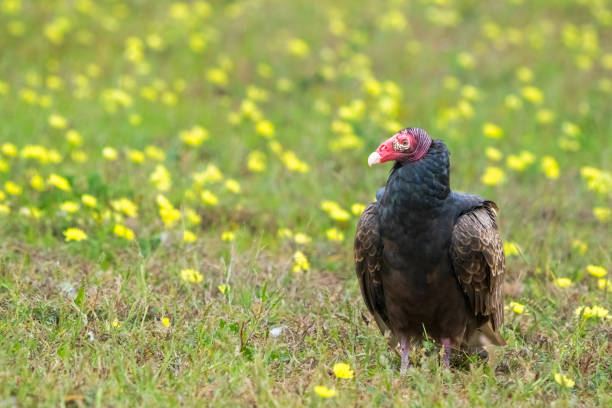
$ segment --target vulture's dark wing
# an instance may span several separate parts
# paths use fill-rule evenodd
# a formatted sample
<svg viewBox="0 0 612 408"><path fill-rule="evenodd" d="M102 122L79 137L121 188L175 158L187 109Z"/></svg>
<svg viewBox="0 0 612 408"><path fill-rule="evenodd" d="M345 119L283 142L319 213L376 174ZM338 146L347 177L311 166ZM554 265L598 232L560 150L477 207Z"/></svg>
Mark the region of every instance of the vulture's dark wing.
<svg viewBox="0 0 612 408"><path fill-rule="evenodd" d="M475 315L488 318L492 326L493 332L497 331L503 322L504 317L502 287L505 270L505 260L502 242L497 225L496 217L497 205L491 201L484 201L479 206L475 207L458 217L453 230L450 254L455 273L467 297Z"/></svg>
<svg viewBox="0 0 612 408"><path fill-rule="evenodd" d="M382 266L382 251L383 247L379 232L378 209L378 203L375 202L368 205L362 214L359 222L357 228L354 245L354 256L357 276L360 284L362 295L367 307L374 317L383 335L388 329L388 320L386 312L382 283L380 275Z"/></svg>

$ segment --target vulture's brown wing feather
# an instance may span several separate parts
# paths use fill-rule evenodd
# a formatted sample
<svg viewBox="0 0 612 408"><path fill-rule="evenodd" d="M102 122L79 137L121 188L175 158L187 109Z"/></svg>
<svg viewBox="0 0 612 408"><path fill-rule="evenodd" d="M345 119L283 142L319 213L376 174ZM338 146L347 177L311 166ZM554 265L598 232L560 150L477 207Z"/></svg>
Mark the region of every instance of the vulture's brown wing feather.
<svg viewBox="0 0 612 408"><path fill-rule="evenodd" d="M475 315L481 317L487 318L496 333L503 322L504 315L502 287L505 270L505 260L502 242L497 226L496 215L497 206L492 201L484 201L481 205L470 210L459 217L454 226L450 253L455 273L467 297Z"/></svg>
<svg viewBox="0 0 612 408"><path fill-rule="evenodd" d="M378 326L383 334L388 330L388 318L386 312L382 283L380 275L382 266L382 241L379 232L378 209L378 203L375 202L368 205L362 214L359 222L357 228L354 245L354 256L357 276L360 284L362 295L367 307L374 317Z"/></svg>

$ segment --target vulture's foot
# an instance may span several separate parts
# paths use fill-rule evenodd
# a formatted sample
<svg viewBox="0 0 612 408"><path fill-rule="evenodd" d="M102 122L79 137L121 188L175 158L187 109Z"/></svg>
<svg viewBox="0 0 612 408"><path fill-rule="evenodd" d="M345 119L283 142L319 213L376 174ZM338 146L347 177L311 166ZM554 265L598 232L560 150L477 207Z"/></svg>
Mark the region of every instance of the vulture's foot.
<svg viewBox="0 0 612 408"><path fill-rule="evenodd" d="M441 339L442 343L442 359L444 368L448 368L450 367L451 345L451 340L448 338L443 338Z"/></svg>
<svg viewBox="0 0 612 408"><path fill-rule="evenodd" d="M407 370L409 366L410 360L409 362L410 342L405 338L401 338L400 341L401 363L400 374L404 374Z"/></svg>

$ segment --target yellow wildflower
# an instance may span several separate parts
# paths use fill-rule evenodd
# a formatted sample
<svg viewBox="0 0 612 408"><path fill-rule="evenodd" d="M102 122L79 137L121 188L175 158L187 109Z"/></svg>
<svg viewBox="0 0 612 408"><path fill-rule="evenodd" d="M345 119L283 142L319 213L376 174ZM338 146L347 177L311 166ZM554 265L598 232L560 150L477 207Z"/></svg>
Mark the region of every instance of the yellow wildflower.
<svg viewBox="0 0 612 408"><path fill-rule="evenodd" d="M510 256L519 255L519 252L518 247L515 242L507 241L503 243L503 246L505 255L509 257Z"/></svg>
<svg viewBox="0 0 612 408"><path fill-rule="evenodd" d="M283 148L281 144L277 141L275 140L273 140L268 143L269 147L272 152L279 156L281 156L283 152Z"/></svg>
<svg viewBox="0 0 612 408"><path fill-rule="evenodd" d="M362 139L353 134L344 134L335 139L329 142L329 146L331 151L355 150L358 150L362 148L364 143ZM394 129L398 129L395 126Z"/></svg>
<svg viewBox="0 0 612 408"><path fill-rule="evenodd" d="M575 309L574 313L578 316L582 315L583 319L598 318L603 319L608 317L609 311L603 307L596 305L591 306L593 307L585 306L581 306Z"/></svg>
<svg viewBox="0 0 612 408"><path fill-rule="evenodd" d="M128 153L128 157L132 162L137 163L143 163L145 160L145 156L143 152L138 150L129 150Z"/></svg>
<svg viewBox="0 0 612 408"><path fill-rule="evenodd" d="M118 157L118 153L116 149L107 146L103 148L102 152L103 158L109 161L113 161L117 159Z"/></svg>
<svg viewBox="0 0 612 408"><path fill-rule="evenodd" d="M480 98L480 94L478 90L479 89L474 86L470 85L466 85L462 87L461 92L462 96L467 100L473 101L478 99Z"/></svg>
<svg viewBox="0 0 612 408"><path fill-rule="evenodd" d="M17 147L14 144L6 142L8 143L3 143L1 147L1 151L5 156L10 157L14 157L17 155L18 151Z"/></svg>
<svg viewBox="0 0 612 408"><path fill-rule="evenodd" d="M343 222L350 219L350 213L343 209L336 202L326 200L321 203L321 208L328 213L331 218L337 221Z"/></svg>
<svg viewBox="0 0 612 408"><path fill-rule="evenodd" d="M503 130L498 126L492 123L485 123L483 126L483 133L486 137L496 139L501 138L503 135Z"/></svg>
<svg viewBox="0 0 612 408"><path fill-rule="evenodd" d="M116 319L114 319L111 324L112 324L113 329L114 328L119 328L121 326L120 322Z"/></svg>
<svg viewBox="0 0 612 408"><path fill-rule="evenodd" d="M566 288L572 285L573 284L571 280L568 278L557 278L553 281L555 285L556 286L560 288Z"/></svg>
<svg viewBox="0 0 612 408"><path fill-rule="evenodd" d="M230 290L231 290L231 286L228 284L220 284L222 285L218 285L218 287L217 287L220 292L225 295L229 294Z"/></svg>
<svg viewBox="0 0 612 408"><path fill-rule="evenodd" d="M113 232L116 236L123 238L127 240L133 240L134 238L134 233L131 229L120 224L116 224L114 227Z"/></svg>
<svg viewBox="0 0 612 408"><path fill-rule="evenodd" d="M202 33L194 33L189 36L189 46L193 51L197 53L201 53L205 49L207 45L207 41L205 35Z"/></svg>
<svg viewBox="0 0 612 408"><path fill-rule="evenodd" d="M354 203L351 207L351 212L355 215L360 216L363 212L365 210L366 206L360 203Z"/></svg>
<svg viewBox="0 0 612 408"><path fill-rule="evenodd" d="M505 180L505 173L501 168L493 166L489 166L485 168L485 172L481 178L481 180L484 184L491 185L497 185L503 183Z"/></svg>
<svg viewBox="0 0 612 408"><path fill-rule="evenodd" d="M81 196L81 200L85 206L92 208L97 206L97 199L93 196L89 194L84 194Z"/></svg>
<svg viewBox="0 0 612 408"><path fill-rule="evenodd" d="M541 168L547 178L552 179L557 179L559 176L559 166L557 162L553 157L549 156L544 156L541 160Z"/></svg>
<svg viewBox="0 0 612 408"><path fill-rule="evenodd" d="M162 208L173 208L173 206L169 200L162 194L157 194L156 198L156 202L159 207Z"/></svg>
<svg viewBox="0 0 612 408"><path fill-rule="evenodd" d="M612 191L612 175L610 172L601 170L591 167L581 167L581 176L587 180L587 188L602 194L605 194Z"/></svg>
<svg viewBox="0 0 612 408"><path fill-rule="evenodd" d="M330 210L329 216L333 219L337 221L343 222L349 220L350 218L350 214L346 211L340 208L338 208L331 211Z"/></svg>
<svg viewBox="0 0 612 408"><path fill-rule="evenodd" d="M265 90L251 85L247 89L247 97L252 100L257 101L267 101L269 97L267 91Z"/></svg>
<svg viewBox="0 0 612 408"><path fill-rule="evenodd" d="M607 292L612 292L612 281L608 280L610 279L603 278L599 278L597 284L599 289L609 291Z"/></svg>
<svg viewBox="0 0 612 408"><path fill-rule="evenodd" d="M286 167L290 170L297 172L306 173L310 170L308 164L304 162L297 158L297 157L293 151L287 151L282 154L281 158Z"/></svg>
<svg viewBox="0 0 612 408"><path fill-rule="evenodd" d="M165 317L161 319L161 324L166 327L170 327L171 323L169 319L170 318Z"/></svg>
<svg viewBox="0 0 612 408"><path fill-rule="evenodd" d="M333 367L333 371L336 377L342 379L350 379L354 377L354 371L352 370L351 369L349 365L345 363L336 363Z"/></svg>
<svg viewBox="0 0 612 408"><path fill-rule="evenodd" d="M192 231L186 230L185 229L183 236L183 241L186 242L195 242L197 238L197 237Z"/></svg>
<svg viewBox="0 0 612 408"><path fill-rule="evenodd" d="M316 394L323 398L331 398L336 396L337 394L336 390L332 388L328 388L324 386L319 385L314 387L314 390Z"/></svg>
<svg viewBox="0 0 612 408"><path fill-rule="evenodd" d="M198 146L208 139L208 131L201 127L196 125L190 129L181 131L179 134L181 141L191 146Z"/></svg>
<svg viewBox="0 0 612 408"><path fill-rule="evenodd" d="M310 265L308 260L304 254L304 253L300 251L296 251L293 256L294 260L293 272L298 272L307 271L310 269Z"/></svg>
<svg viewBox="0 0 612 408"><path fill-rule="evenodd" d="M516 314L524 314L526 310L526 309L524 305L517 302L511 301L509 305L512 311Z"/></svg>
<svg viewBox="0 0 612 408"><path fill-rule="evenodd" d="M228 77L226 72L223 70L219 68L212 68L207 71L207 72L206 76L208 81L216 85L223 86L227 85L228 81Z"/></svg>
<svg viewBox="0 0 612 408"><path fill-rule="evenodd" d="M237 194L241 192L241 187L238 181L234 179L227 179L225 183L225 187L231 192Z"/></svg>
<svg viewBox="0 0 612 408"><path fill-rule="evenodd" d="M88 160L88 156L84 151L80 150L76 150L72 152L71 153L71 159L75 162L79 163L83 163L87 161Z"/></svg>
<svg viewBox="0 0 612 408"><path fill-rule="evenodd" d="M535 104L541 104L543 101L543 95L541 91L537 88L532 86L527 86L522 88L522 96L527 100Z"/></svg>
<svg viewBox="0 0 612 408"><path fill-rule="evenodd" d="M335 120L331 123L331 128L332 132L340 134L352 134L354 131L353 126L349 123L343 121Z"/></svg>
<svg viewBox="0 0 612 408"><path fill-rule="evenodd" d="M271 138L274 136L275 132L275 128L273 124L269 121L265 120L262 120L258 122L257 121L255 129L257 133L267 138Z"/></svg>
<svg viewBox="0 0 612 408"><path fill-rule="evenodd" d="M12 195L20 195L22 192L22 187L21 187L12 181L6 181L4 187L7 194Z"/></svg>
<svg viewBox="0 0 612 408"><path fill-rule="evenodd" d="M549 124L553 122L556 116L556 115L552 110L548 109L541 109L536 112L536 121L541 124Z"/></svg>
<svg viewBox="0 0 612 408"><path fill-rule="evenodd" d="M119 198L121 199L111 201L111 206L115 211L123 213L129 217L136 218L138 215L138 209L137 205L130 200L126 198Z"/></svg>
<svg viewBox="0 0 612 408"><path fill-rule="evenodd" d="M581 132L579 126L571 122L566 121L562 123L562 132L569 136L578 136Z"/></svg>
<svg viewBox="0 0 612 408"><path fill-rule="evenodd" d="M293 234L291 230L287 228L279 228L277 232L278 237L281 238L285 239L289 238L289 239L293 238Z"/></svg>
<svg viewBox="0 0 612 408"><path fill-rule="evenodd" d="M517 69L516 74L517 79L522 82L531 82L533 79L533 71L527 67L522 66Z"/></svg>
<svg viewBox="0 0 612 408"><path fill-rule="evenodd" d="M499 150L493 147L487 147L485 150L485 154L487 158L493 161L500 161L503 157L503 153Z"/></svg>
<svg viewBox="0 0 612 408"><path fill-rule="evenodd" d="M195 173L192 175L194 182L198 185L203 185L207 183L212 183L217 182L223 179L223 175L216 165L210 163L204 171Z"/></svg>
<svg viewBox="0 0 612 408"><path fill-rule="evenodd" d="M302 233L296 233L293 238L294 238L294 241L298 244L307 244L311 242L312 240L312 238L306 234Z"/></svg>
<svg viewBox="0 0 612 408"><path fill-rule="evenodd" d="M38 208L34 207L24 207L20 208L19 213L24 216L27 217L35 219L40 219L42 214L40 210Z"/></svg>
<svg viewBox="0 0 612 408"><path fill-rule="evenodd" d="M146 156L158 161L164 161L166 156L165 157L165 152L161 149L155 146L151 145L150 145L145 148L145 152Z"/></svg>
<svg viewBox="0 0 612 408"><path fill-rule="evenodd" d="M396 31L400 32L404 30L408 23L402 11L398 10L389 10L381 16L380 21L380 26L382 30L389 31Z"/></svg>
<svg viewBox="0 0 612 408"><path fill-rule="evenodd" d="M63 116L55 114L51 114L48 120L50 126L57 129L63 129L67 127L67 121Z"/></svg>
<svg viewBox="0 0 612 408"><path fill-rule="evenodd" d="M59 163L62 161L62 157L58 151L54 149L49 149L47 153L47 160L52 163Z"/></svg>
<svg viewBox="0 0 612 408"><path fill-rule="evenodd" d="M298 38L294 38L288 41L287 48L288 52L293 55L301 58L306 57L310 53L310 49L308 45L305 41Z"/></svg>
<svg viewBox="0 0 612 408"><path fill-rule="evenodd" d="M150 176L150 180L155 186L159 191L168 191L171 186L171 178L170 174L166 168L166 167L159 163L155 168L154 172Z"/></svg>
<svg viewBox="0 0 612 408"><path fill-rule="evenodd" d="M610 208L606 207L595 207L593 210L593 214L598 221L603 222L609 222L612 217L612 211Z"/></svg>
<svg viewBox="0 0 612 408"><path fill-rule="evenodd" d="M10 207L4 204L0 204L0 215L6 215L10 213Z"/></svg>
<svg viewBox="0 0 612 408"><path fill-rule="evenodd" d="M467 52L462 52L457 55L457 63L462 67L469 70L469 69L473 69L475 66L475 60L472 54L471 54Z"/></svg>
<svg viewBox="0 0 612 408"><path fill-rule="evenodd" d="M202 200L205 204L213 206L218 204L218 198L215 194L208 190L203 190L201 193L201 198Z"/></svg>
<svg viewBox="0 0 612 408"><path fill-rule="evenodd" d="M567 388L571 388L574 387L575 383L572 379L560 373L555 373L554 376L554 381L563 386Z"/></svg>
<svg viewBox="0 0 612 408"><path fill-rule="evenodd" d="M44 190L44 181L43 177L38 174L34 174L30 179L30 185L36 190L40 191Z"/></svg>
<svg viewBox="0 0 612 408"><path fill-rule="evenodd" d="M169 227L173 226L180 218L181 214L179 210L170 205L171 206L160 206L159 211L160 216L165 225Z"/></svg>
<svg viewBox="0 0 612 408"><path fill-rule="evenodd" d="M85 232L78 228L67 228L63 233L66 242L73 241L81 241L87 239L87 235Z"/></svg>
<svg viewBox="0 0 612 408"><path fill-rule="evenodd" d="M522 100L516 95L512 94L508 94L504 99L504 103L505 105L508 109L517 110L522 108L523 104Z"/></svg>
<svg viewBox="0 0 612 408"><path fill-rule="evenodd" d="M523 160L522 160L520 156L516 155L509 155L507 158L506 163L508 167L514 170L521 171L525 169L527 165L527 163Z"/></svg>
<svg viewBox="0 0 612 408"><path fill-rule="evenodd" d="M226 241L230 242L235 240L235 233L231 231L224 231L221 236L222 241Z"/></svg>
<svg viewBox="0 0 612 408"><path fill-rule="evenodd" d="M604 267L600 266L592 265L587 265L586 268L587 272L593 276L597 278L601 278L607 275L607 271Z"/></svg>
<svg viewBox="0 0 612 408"><path fill-rule="evenodd" d="M344 235L341 231L336 228L331 228L326 231L326 235L328 240L333 241L340 242L344 240Z"/></svg>
<svg viewBox="0 0 612 408"><path fill-rule="evenodd" d="M42 146L38 145L27 145L21 150L20 157L28 159L35 159L42 163L48 162L48 153L47 149Z"/></svg>
<svg viewBox="0 0 612 408"><path fill-rule="evenodd" d="M186 218L189 223L196 225L200 224L201 220L200 214L199 216L196 211L192 209L187 209L185 212Z"/></svg>
<svg viewBox="0 0 612 408"><path fill-rule="evenodd" d="M249 153L247 160L247 166L250 171L255 172L261 172L265 170L266 166L266 158L264 154L260 151L255 150Z"/></svg>
<svg viewBox="0 0 612 408"><path fill-rule="evenodd" d="M180 271L181 278L186 281L189 282L196 283L200 282L204 279L203 278L202 274L198 271L194 269L188 268L190 269L184 269Z"/></svg>
<svg viewBox="0 0 612 408"><path fill-rule="evenodd" d="M77 203L73 201L67 201L60 204L60 210L61 210L69 214L75 213L80 209L80 205Z"/></svg>
<svg viewBox="0 0 612 408"><path fill-rule="evenodd" d="M338 115L344 120L348 120L357 121L363 118L365 112L366 106L364 101L360 99L356 99L351 101L349 105L340 106L338 110ZM387 96L385 96L378 101L382 104L382 107L379 103L379 108L384 112L390 114L396 110L395 103L395 99Z"/></svg>
<svg viewBox="0 0 612 408"><path fill-rule="evenodd" d="M73 129L70 129L66 134L66 139L70 145L74 146L78 146L82 145L83 141L81 136L79 132Z"/></svg>

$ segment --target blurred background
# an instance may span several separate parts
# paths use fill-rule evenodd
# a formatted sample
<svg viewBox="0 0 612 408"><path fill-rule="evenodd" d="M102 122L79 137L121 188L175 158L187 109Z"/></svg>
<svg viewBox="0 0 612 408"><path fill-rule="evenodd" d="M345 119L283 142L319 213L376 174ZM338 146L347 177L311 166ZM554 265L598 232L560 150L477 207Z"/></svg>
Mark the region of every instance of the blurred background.
<svg viewBox="0 0 612 408"><path fill-rule="evenodd" d="M611 195L612 69L612 6L605 0L551 1L397 0L364 2L338 1L321 4L305 1L252 0L236 1L0 0L0 206L4 289L0 290L0 310L16 312L2 324L13 332L6 344L27 332L37 340L61 331L61 324L75 329L65 353L79 349L75 342L89 331L95 337L118 326L129 335L139 319L162 331L180 321L211 327L249 315L252 301L265 298L266 286L286 295L282 310L255 322L252 340L277 325L296 329L298 317L346 301L348 320L362 326L356 313L362 308L352 265L352 239L361 211L388 177L388 168L367 168L367 157L380 143L405 126L418 126L446 142L452 154L451 184L454 190L482 195L497 202L508 263L506 295L511 319L506 334L511 345L532 341L535 332L549 339L555 328L588 309L593 324L605 326L609 295ZM71 390L66 377L31 379L31 388L19 394L19 386L1 375L8 396L35 404L37 391L56 384L55 403ZM586 393L603 387L577 379L593 373L576 369L582 356L569 353L567 358L545 358L545 370L570 373ZM31 373L44 368L28 366L26 355L13 350L1 362ZM181 307L228 301L191 315ZM88 378L74 395L98 395ZM81 313L96 312L84 323L70 313L75 300ZM315 327L334 317L323 312L309 317ZM249 349L250 356L270 352L263 343ZM219 394L220 402L232 401L229 388ZM233 354L233 345L219 354L220 361ZM534 326L534 316L545 317L545 327ZM35 308L40 309L31 329L27 324ZM345 402L365 391L357 386ZM62 341L47 350L54 357ZM221 338L236 336L220 327ZM290 355L297 345L283 345ZM231 311L232 301L244 307ZM603 347L596 336L588 339ZM298 395L310 386L302 383Z"/></svg>

